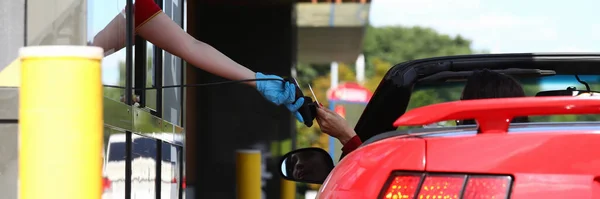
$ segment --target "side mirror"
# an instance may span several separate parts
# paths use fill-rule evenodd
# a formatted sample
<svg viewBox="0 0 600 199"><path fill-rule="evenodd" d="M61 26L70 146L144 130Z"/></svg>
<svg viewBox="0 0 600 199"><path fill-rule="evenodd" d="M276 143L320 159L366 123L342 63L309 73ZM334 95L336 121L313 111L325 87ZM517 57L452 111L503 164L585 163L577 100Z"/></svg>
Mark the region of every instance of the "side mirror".
<svg viewBox="0 0 600 199"><path fill-rule="evenodd" d="M302 148L290 152L283 156L281 160L281 168L280 175L285 179L298 182L317 184L322 184L325 180L334 166L333 160L332 160L330 155L324 150L320 148Z"/></svg>

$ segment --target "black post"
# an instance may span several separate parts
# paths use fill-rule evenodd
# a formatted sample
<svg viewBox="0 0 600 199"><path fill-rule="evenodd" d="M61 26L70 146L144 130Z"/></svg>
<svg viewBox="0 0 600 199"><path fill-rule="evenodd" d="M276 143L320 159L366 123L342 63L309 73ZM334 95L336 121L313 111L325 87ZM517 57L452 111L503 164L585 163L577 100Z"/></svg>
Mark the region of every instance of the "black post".
<svg viewBox="0 0 600 199"><path fill-rule="evenodd" d="M146 50L147 48L147 41L143 39L143 38L139 36L135 36L135 54L134 78L134 92L137 97L138 95L140 100L139 103L139 107L142 108L146 106L146 86L147 72L146 74L147 58L146 60L147 54Z"/></svg>
<svg viewBox="0 0 600 199"><path fill-rule="evenodd" d="M125 101L127 105L132 105L132 76L133 62L132 58L133 48L132 50L133 42L133 34L131 34L133 30L133 22L134 18L133 9L133 0L127 0L126 3L126 64L125 77L126 75L125 84ZM129 130L126 133L126 146L125 179L125 199L131 199L131 190L132 160L132 134Z"/></svg>
<svg viewBox="0 0 600 199"><path fill-rule="evenodd" d="M162 153L163 142L164 141L156 139L158 140L155 140L156 144L156 168L155 187L155 199L161 199L161 194L162 190L161 186L162 182L162 158L163 160Z"/></svg>

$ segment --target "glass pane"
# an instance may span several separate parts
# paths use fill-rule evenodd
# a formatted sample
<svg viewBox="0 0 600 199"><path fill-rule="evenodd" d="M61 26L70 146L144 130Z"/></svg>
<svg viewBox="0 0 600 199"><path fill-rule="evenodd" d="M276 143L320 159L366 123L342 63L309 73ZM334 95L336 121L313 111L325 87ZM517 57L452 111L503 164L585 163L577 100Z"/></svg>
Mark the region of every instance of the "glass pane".
<svg viewBox="0 0 600 199"><path fill-rule="evenodd" d="M180 166L181 162L179 159L179 153L181 153L181 147L176 146L168 143L163 142L162 145L161 180L161 199L177 199L179 196L179 187L182 182L180 176Z"/></svg>
<svg viewBox="0 0 600 199"><path fill-rule="evenodd" d="M125 178L126 150L125 148L126 142L125 132L120 131L105 127L104 132L104 142L103 159L104 157L103 166L103 192L102 199L117 198L124 198L125 194Z"/></svg>
<svg viewBox="0 0 600 199"><path fill-rule="evenodd" d="M146 82L145 87L148 88L155 88L156 86L154 70L155 66L154 59L154 46L151 42L147 42L147 56L146 63L147 61L146 74ZM146 90L146 106L152 110L156 110L157 106L157 90L155 89L150 89Z"/></svg>
<svg viewBox="0 0 600 199"><path fill-rule="evenodd" d="M181 123L181 104L182 88L169 88L163 89L163 118L168 121L179 126ZM182 60L178 57L174 56L167 52L163 52L163 78L164 86L178 85L182 84ZM163 0L163 11L178 24L182 26L183 13L181 0Z"/></svg>
<svg viewBox="0 0 600 199"><path fill-rule="evenodd" d="M466 82L447 82L442 84L438 84L416 85L411 97L407 112L414 108L425 106L438 103L460 100L465 86ZM553 76L549 76L530 78L516 78L521 86L526 96L536 96L538 92L542 91L557 90L565 90L569 87L574 87L580 90L585 90L585 86L578 82L574 76L570 75L557 75ZM591 115L563 115L541 116L529 116L529 121L534 122L570 122L597 121L600 119L600 115L597 114ZM588 83L592 91L597 90L600 86L600 76L596 75L580 75L580 79ZM456 121L442 121L435 124L427 125L427 127L456 126ZM409 127L403 126L398 129L418 128L418 126L413 126ZM487 91L489 89L482 89Z"/></svg>
<svg viewBox="0 0 600 199"><path fill-rule="evenodd" d="M356 125L366 106L366 104L357 103L341 102L335 102L334 105L333 110L337 113L344 117L348 125L352 127L356 126ZM334 164L337 164L340 159L342 150L340 150L343 146L338 140L325 134L320 134L321 140L326 142L321 145L331 154L333 154L333 158ZM327 137L327 139L323 139L323 137Z"/></svg>
<svg viewBox="0 0 600 199"><path fill-rule="evenodd" d="M125 77L125 62L126 58L125 41L126 30L124 17L120 14L124 9L126 4L126 0L87 0L87 42L91 45L103 47L105 52L105 57L102 61L102 75L103 85L109 85L104 87L104 94L107 98L119 101L123 100L124 95ZM113 88L115 87L122 87L120 88Z"/></svg>
<svg viewBox="0 0 600 199"><path fill-rule="evenodd" d="M131 185L132 189L131 196L132 199L147 199L155 198L156 194L156 177L157 141L154 139L133 134L132 153L132 177Z"/></svg>

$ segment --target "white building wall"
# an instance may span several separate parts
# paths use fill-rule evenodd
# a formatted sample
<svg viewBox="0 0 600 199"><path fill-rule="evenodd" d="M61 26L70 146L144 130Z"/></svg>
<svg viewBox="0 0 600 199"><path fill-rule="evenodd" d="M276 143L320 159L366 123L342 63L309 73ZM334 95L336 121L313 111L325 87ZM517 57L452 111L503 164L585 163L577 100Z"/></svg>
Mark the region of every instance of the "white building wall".
<svg viewBox="0 0 600 199"><path fill-rule="evenodd" d="M18 49L24 45L24 20L25 0L0 0L0 46L3 46L0 49L0 71L10 64L13 60L17 58L18 54Z"/></svg>

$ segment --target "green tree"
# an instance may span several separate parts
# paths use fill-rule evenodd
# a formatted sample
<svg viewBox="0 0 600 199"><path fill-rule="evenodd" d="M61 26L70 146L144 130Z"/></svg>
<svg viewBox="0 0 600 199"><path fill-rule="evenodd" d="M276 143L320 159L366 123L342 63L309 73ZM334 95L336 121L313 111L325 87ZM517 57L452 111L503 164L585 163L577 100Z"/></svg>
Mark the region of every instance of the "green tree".
<svg viewBox="0 0 600 199"><path fill-rule="evenodd" d="M471 41L459 36L452 37L452 36L441 34L429 28L419 27L415 27L393 26L394 27L368 27L364 39L363 50L366 60L366 73L367 77L364 86L369 90L374 91L383 77L392 66L399 63L411 60L430 57L478 53L471 48ZM300 63L297 65L298 79L302 82L310 82L315 93L319 101L326 106L328 105L326 93L330 86L330 76L329 65L319 65ZM446 101L455 100L459 98L462 87L458 86L454 86L443 90L437 89L424 89L415 91L411 98L410 108ZM298 124L298 147L321 145L322 137L318 125L308 128L301 124ZM354 64L339 63L338 72L340 82L350 82L355 81ZM310 95L310 91L306 88L302 88L304 93Z"/></svg>
<svg viewBox="0 0 600 199"><path fill-rule="evenodd" d="M395 64L411 60L431 57L442 56L466 54L471 54L474 52L471 47L471 41L459 35L454 37L440 33L430 28L421 27L417 26L413 27L398 26L380 27L374 27L368 26L364 37L363 50L367 64L366 71L368 75L374 73L373 69L375 69L373 59L379 59L384 62Z"/></svg>
<svg viewBox="0 0 600 199"><path fill-rule="evenodd" d="M104 96L110 99L120 101L122 96L124 95L124 89L120 88L115 88L105 87L104 90ZM124 87L126 79L125 80L126 66L125 60L121 60L120 62L119 60L119 71L118 82L115 86L119 86ZM151 56L147 56L147 69L146 67L147 74L146 83L146 87L150 87L152 82L152 73L151 69L153 65L153 60ZM148 49L147 55L152 55L152 50ZM148 90L147 92L149 91L153 93L157 92L154 90Z"/></svg>
<svg viewBox="0 0 600 199"><path fill-rule="evenodd" d="M367 68L370 76L365 86L374 91L389 68L396 64L411 60L431 57L469 54L476 53L471 47L471 41L459 35L454 37L447 35L441 34L430 28L418 27L393 26L380 28L368 27L365 37L364 48L364 52L367 63ZM458 86L448 86L441 89L418 89L412 94L409 109L435 103L459 99L462 87Z"/></svg>

